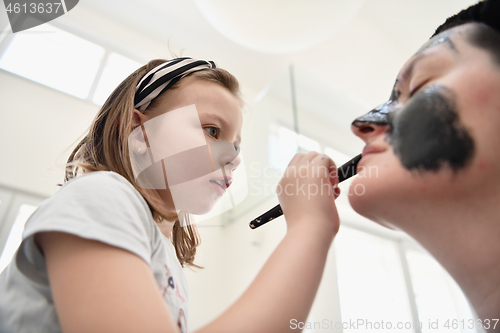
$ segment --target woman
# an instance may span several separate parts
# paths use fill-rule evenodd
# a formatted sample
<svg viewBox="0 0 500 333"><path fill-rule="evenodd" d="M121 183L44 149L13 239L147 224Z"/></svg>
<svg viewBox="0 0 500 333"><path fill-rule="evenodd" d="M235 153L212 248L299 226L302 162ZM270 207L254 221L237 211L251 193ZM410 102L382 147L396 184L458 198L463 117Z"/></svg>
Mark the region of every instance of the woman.
<svg viewBox="0 0 500 333"><path fill-rule="evenodd" d="M88 134L76 147L69 159L66 182L58 192L43 203L27 222L22 243L13 260L0 277L0 332L188 332L188 299L186 282L181 266L193 265L198 236L189 215L208 212L231 184L231 175L240 162L238 156L242 119L237 81L232 75L207 61L180 58L169 61L154 60L130 75L110 96L95 119ZM299 154L290 162L289 169L305 169L303 173L289 172L279 184L286 189L279 197L287 220L288 232L248 289L229 309L199 332L288 332L291 318L302 321L306 319L320 281L328 250L339 226L333 191L325 191L309 199L300 190L295 194L293 189L328 184L335 185L338 177L318 172L311 172L313 168L335 168L331 159L317 153Z"/></svg>
<svg viewBox="0 0 500 333"><path fill-rule="evenodd" d="M455 279L469 299L484 327L492 331L500 331L500 324L494 324L500 313L500 212L498 203L500 199L500 137L497 132L500 122L500 0L479 3L449 19L436 33L403 67L398 76L389 102L354 120L352 131L366 143L361 161L358 165L359 176L352 185L364 186L366 192L362 195L351 194L350 201L354 209L363 216L390 228L407 232L431 252ZM378 168L378 174L364 172L368 166Z"/></svg>

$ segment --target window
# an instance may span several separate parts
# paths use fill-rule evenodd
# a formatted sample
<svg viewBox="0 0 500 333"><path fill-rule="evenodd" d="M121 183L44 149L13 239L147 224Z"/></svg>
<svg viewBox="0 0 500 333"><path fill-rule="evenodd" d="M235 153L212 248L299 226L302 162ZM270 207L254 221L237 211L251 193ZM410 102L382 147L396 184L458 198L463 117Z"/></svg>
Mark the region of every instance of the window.
<svg viewBox="0 0 500 333"><path fill-rule="evenodd" d="M7 241L3 250L0 257L0 274L4 269L10 262L22 241L22 235L26 221L36 209L37 206L26 204L22 204L19 209L16 218L8 236Z"/></svg>
<svg viewBox="0 0 500 333"><path fill-rule="evenodd" d="M324 152L327 155L334 161L337 167L338 167L349 161L351 158L344 154L336 150L329 147L325 147Z"/></svg>
<svg viewBox="0 0 500 333"><path fill-rule="evenodd" d="M91 101L98 105L102 105L111 92L117 87L119 83L135 70L140 67L140 63L114 52L94 43L49 24L44 24L30 29L26 32L15 33L13 38L5 38L2 43L9 43L5 51L0 57L0 68L7 71L79 98Z"/></svg>
<svg viewBox="0 0 500 333"><path fill-rule="evenodd" d="M304 152L315 151L322 152L322 147L319 142L301 134L299 134L282 126L272 125L271 124L268 145L269 164L276 169L284 171L286 167L295 154L300 151ZM323 152L334 160L337 166L342 165L350 159L348 156L330 147L325 147Z"/></svg>
<svg viewBox="0 0 500 333"><path fill-rule="evenodd" d="M53 26L49 24L45 24L30 29L28 33L17 33L0 60L0 68L69 94L83 99L87 98L105 52L104 48Z"/></svg>
<svg viewBox="0 0 500 333"><path fill-rule="evenodd" d="M380 325L381 321L394 323L401 322L413 323L411 311L408 300L403 271L395 242L389 241L382 238L349 228L342 227L334 242L337 261L337 269L342 322L356 321L360 319L366 320L366 326L361 326L357 329L344 329L343 333L365 331L386 331L374 325ZM398 332L413 332L412 326L411 328L398 330Z"/></svg>
<svg viewBox="0 0 500 333"><path fill-rule="evenodd" d="M44 198L34 194L29 194L15 190L0 187L0 198L1 202L0 207L0 274L10 262L18 247L21 242L24 226L28 218L39 205Z"/></svg>
<svg viewBox="0 0 500 333"><path fill-rule="evenodd" d="M420 322L424 323L422 330L423 333L436 331L430 324L438 321L439 326L443 327L448 320L449 327L445 327L448 332L477 332L473 329L467 330L468 320L474 318L467 301L458 286L448 273L443 269L435 259L424 253L413 250L407 250L406 255L412 280L413 289ZM453 329L453 319L457 322L464 320L464 327Z"/></svg>
<svg viewBox="0 0 500 333"><path fill-rule="evenodd" d="M108 58L94 95L92 100L95 104L102 105L115 88L129 75L141 66L140 63L132 60L116 53L111 53Z"/></svg>
<svg viewBox="0 0 500 333"><path fill-rule="evenodd" d="M295 132L283 127L272 126L271 132L269 138L268 152L269 160L269 164L276 169L284 171L289 162L295 154L299 151L299 147L297 141L297 136L298 136Z"/></svg>
<svg viewBox="0 0 500 333"><path fill-rule="evenodd" d="M341 309L342 322L365 320L363 324L355 329L344 329L343 333L361 331L372 332L397 330L399 332L431 332L442 331L462 333L476 333L476 330L467 328L467 321L474 318L467 301L456 283L430 255L423 251L405 247L401 240L391 240L346 227L342 227L334 243L336 252L338 281ZM452 320L463 320L466 324L454 330L452 328ZM412 313L410 301L416 303L416 313ZM437 320L439 324L439 329L432 326ZM383 330L381 326L383 320L385 325ZM449 330L445 325L448 320ZM405 269L408 278L405 278Z"/></svg>

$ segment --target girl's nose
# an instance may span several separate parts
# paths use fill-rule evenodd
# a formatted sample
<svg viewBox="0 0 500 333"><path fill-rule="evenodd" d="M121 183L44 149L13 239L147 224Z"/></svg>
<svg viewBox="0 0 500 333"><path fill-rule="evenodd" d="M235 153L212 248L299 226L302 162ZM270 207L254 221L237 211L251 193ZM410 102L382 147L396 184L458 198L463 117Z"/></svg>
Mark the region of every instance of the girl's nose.
<svg viewBox="0 0 500 333"><path fill-rule="evenodd" d="M241 163L241 157L238 155L230 161L226 161L225 166L224 166L226 170L230 170L233 171L237 169L237 168Z"/></svg>

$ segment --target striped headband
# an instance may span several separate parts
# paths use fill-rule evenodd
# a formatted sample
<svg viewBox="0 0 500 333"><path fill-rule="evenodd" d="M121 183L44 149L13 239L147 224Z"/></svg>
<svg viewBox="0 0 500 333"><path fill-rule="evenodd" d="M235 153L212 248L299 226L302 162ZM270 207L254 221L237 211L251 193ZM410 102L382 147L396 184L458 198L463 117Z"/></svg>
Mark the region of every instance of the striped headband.
<svg viewBox="0 0 500 333"><path fill-rule="evenodd" d="M145 75L138 84L135 91L134 106L137 110L144 111L150 105L151 101L163 92L171 87L181 79L187 75L193 72L205 69L216 68L214 61L198 60L185 57L170 60L154 68Z"/></svg>

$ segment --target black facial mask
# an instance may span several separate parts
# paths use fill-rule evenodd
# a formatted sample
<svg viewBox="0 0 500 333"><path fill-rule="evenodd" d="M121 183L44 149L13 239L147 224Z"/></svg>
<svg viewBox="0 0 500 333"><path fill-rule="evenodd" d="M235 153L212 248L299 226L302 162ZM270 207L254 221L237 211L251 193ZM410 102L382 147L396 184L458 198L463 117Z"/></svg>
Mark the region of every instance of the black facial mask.
<svg viewBox="0 0 500 333"><path fill-rule="evenodd" d="M432 171L437 171L442 167L446 165L457 171L465 167L472 159L474 152L474 143L466 128L461 124L456 109L454 94L444 86L432 86L414 95L403 107L397 107L397 97L389 102L378 107L367 114L354 120L353 125L359 127L367 123L371 123L379 125L388 125L387 138L404 167L409 170Z"/></svg>

